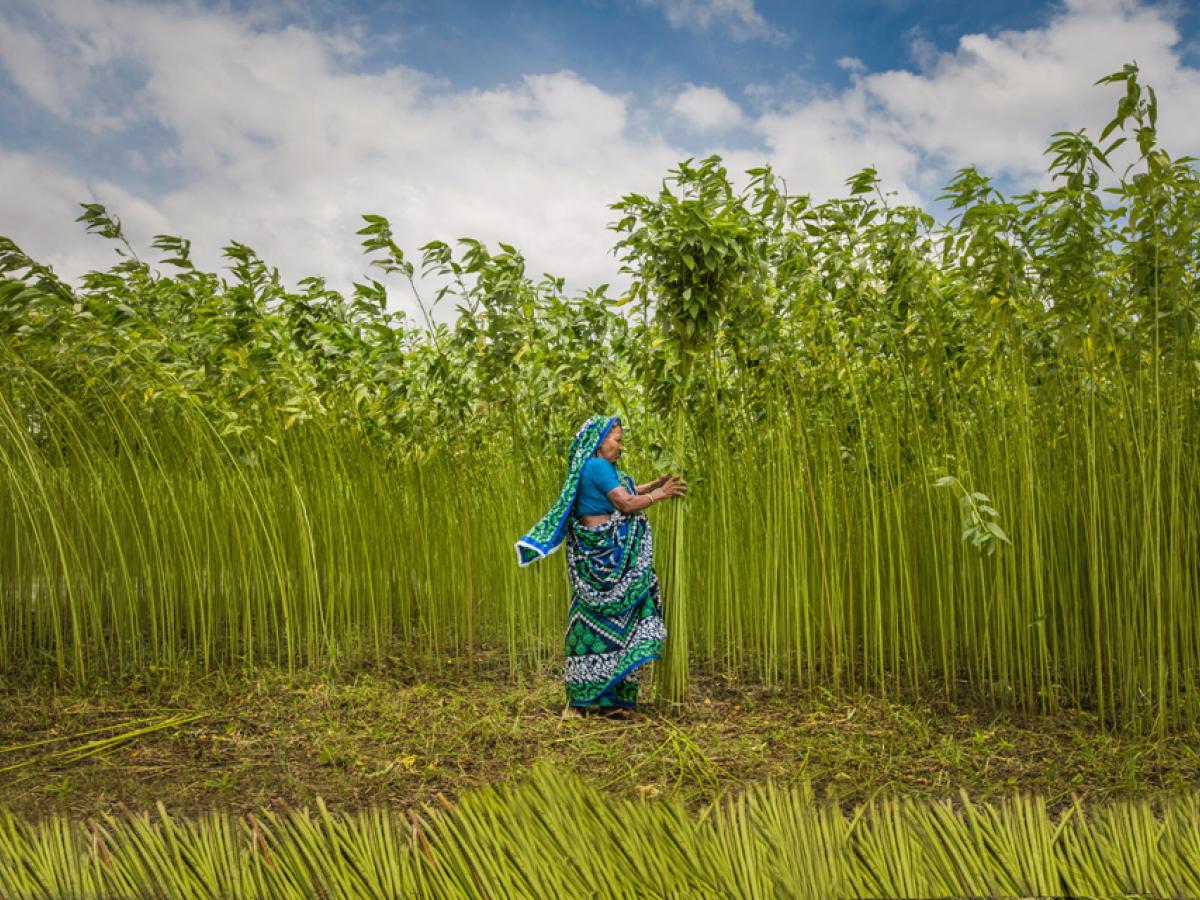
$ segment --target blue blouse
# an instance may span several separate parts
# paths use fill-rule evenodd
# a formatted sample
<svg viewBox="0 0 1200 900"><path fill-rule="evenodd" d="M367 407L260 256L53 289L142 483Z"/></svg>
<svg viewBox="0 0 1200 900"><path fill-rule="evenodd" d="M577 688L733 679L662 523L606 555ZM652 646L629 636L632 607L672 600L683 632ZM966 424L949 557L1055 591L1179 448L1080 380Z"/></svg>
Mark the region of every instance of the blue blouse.
<svg viewBox="0 0 1200 900"><path fill-rule="evenodd" d="M601 457L591 457L585 463L582 470L576 502L576 516L611 514L615 509L606 493L621 485L613 463Z"/></svg>

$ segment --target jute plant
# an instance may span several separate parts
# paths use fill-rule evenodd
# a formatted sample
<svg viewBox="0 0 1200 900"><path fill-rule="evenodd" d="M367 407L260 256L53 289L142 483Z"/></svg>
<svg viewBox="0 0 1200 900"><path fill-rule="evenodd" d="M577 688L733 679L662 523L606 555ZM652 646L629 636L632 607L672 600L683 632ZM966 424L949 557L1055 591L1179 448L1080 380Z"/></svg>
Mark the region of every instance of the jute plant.
<svg viewBox="0 0 1200 900"><path fill-rule="evenodd" d="M172 816L160 803L154 813L28 822L0 810L0 896L7 898L241 897L252 898L403 896L425 898L519 896L735 896L739 897L1196 896L1200 882L1194 863L1200 844L1200 801L1193 797L1089 807L1077 802L1053 813L1040 798L1018 795L997 804L975 804L964 794L953 803L879 800L848 812L816 801L809 787L758 786L692 814L674 800L634 801L609 796L570 776L542 768L526 781L468 792L459 800L404 812L378 808L340 815L318 800L315 809L254 813L239 817L215 812L191 821Z"/></svg>

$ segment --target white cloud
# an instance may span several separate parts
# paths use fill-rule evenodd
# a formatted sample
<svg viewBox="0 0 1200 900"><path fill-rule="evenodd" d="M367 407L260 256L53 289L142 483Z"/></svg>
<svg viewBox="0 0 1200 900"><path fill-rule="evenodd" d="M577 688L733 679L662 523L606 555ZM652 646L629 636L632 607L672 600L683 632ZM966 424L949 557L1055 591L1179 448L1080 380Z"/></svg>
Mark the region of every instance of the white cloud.
<svg viewBox="0 0 1200 900"><path fill-rule="evenodd" d="M361 213L381 213L392 219L398 242L413 254L425 241L469 235L516 244L525 253L534 278L546 271L566 275L575 286L617 281L608 205L630 190L651 190L668 167L687 154L659 138L629 135L630 97L606 92L569 72L526 77L517 83L478 91L442 91L420 72L398 67L373 75L342 67L322 36L292 27L265 29L233 14L115 2L60 0L53 8L64 38L106 48L92 60L64 59L57 77L86 83L91 68L120 62L146 72L133 104L144 119L174 136L174 146L165 156L141 151L144 162L174 176L178 186L161 194L140 196L45 165L30 174L30 161L0 150L0 194L6 196L0 230L72 277L94 261L97 239L80 235L70 200L99 199L121 215L132 238L144 248L154 233L178 233L193 239L196 258L206 266L219 266L218 249L232 239L254 246L290 280L319 273L343 289L369 271L356 235ZM30 94L64 117L74 110L53 85ZM141 182L137 159L130 157L131 183ZM45 192L60 202L43 203Z"/></svg>
<svg viewBox="0 0 1200 900"><path fill-rule="evenodd" d="M678 93L672 105L672 112L692 130L701 132L725 130L743 124L744 118L741 108L719 88L704 86L688 85Z"/></svg>
<svg viewBox="0 0 1200 900"><path fill-rule="evenodd" d="M837 172L842 178L856 167L876 163L887 184L899 188L901 196L930 196L953 169L973 163L989 174L1003 174L1028 183L1041 177L1047 163L1043 151L1053 131L1086 127L1095 136L1114 113L1117 88L1094 88L1093 81L1134 59L1141 65L1143 83L1154 85L1160 101L1160 135L1167 149L1178 155L1200 151L1200 119L1188 113L1200 97L1200 71L1182 65L1176 47L1180 37L1167 8L1118 0L1071 0L1044 28L962 36L954 51L925 56L930 69L923 74L900 70L869 74L847 60L842 66L855 75L852 85L841 92L765 115L758 124L766 134L774 164L787 171L804 173L791 187L823 195Z"/></svg>
<svg viewBox="0 0 1200 900"><path fill-rule="evenodd" d="M815 100L785 113L767 113L757 122L771 149L769 156L774 166L787 177L791 192L811 194L818 199L843 194L845 179L869 165L877 168L884 179L886 188L897 190L903 202L919 202L921 195L915 184L920 160L918 152L906 144L892 122L874 113L867 95L855 89L831 98Z"/></svg>
<svg viewBox="0 0 1200 900"><path fill-rule="evenodd" d="M0 63L17 85L52 111L63 116L67 110L66 86L57 75L49 49L41 38L25 30L14 27L0 18Z"/></svg>
<svg viewBox="0 0 1200 900"><path fill-rule="evenodd" d="M85 179L72 173L61 163L51 159L20 152L8 153L0 151L0 194L3 198L4 221L0 221L0 233L15 240L24 250L40 262L48 264L62 277L72 278L90 269L107 268L114 260L111 252L103 247L98 239L85 237L81 224L72 224L81 212L78 203L94 201L95 195Z"/></svg>
<svg viewBox="0 0 1200 900"><path fill-rule="evenodd" d="M4 11L0 8L0 68L19 87L55 114L92 133L115 132L126 127L138 117L137 103L117 89L117 75L108 67L116 58L114 47L115 35L103 30L64 30L54 18L49 4L15 0L13 10L26 6L27 19L42 26L43 35L4 17Z"/></svg>
<svg viewBox="0 0 1200 900"><path fill-rule="evenodd" d="M905 32L905 37L908 43L909 53L913 61L921 71L926 71L932 68L938 57L938 50L936 46L929 38L921 27L913 26Z"/></svg>
<svg viewBox="0 0 1200 900"><path fill-rule="evenodd" d="M1159 8L1107 2L1079 2L1055 19L1045 29L963 37L954 53L941 55L927 77L894 71L867 78L864 87L913 143L958 163L974 161L983 167L1029 175L1044 168L1040 154L1051 132L1088 125L1098 132L1115 107L1113 89L1101 91L1092 82L1134 58L1142 64L1143 80L1154 85L1165 102L1178 111L1164 118L1165 137L1181 139L1194 148L1200 135L1184 113L1188 97L1194 105L1200 83L1195 70L1183 70L1172 49L1179 34Z"/></svg>
<svg viewBox="0 0 1200 900"><path fill-rule="evenodd" d="M736 41L762 40L785 46L792 39L785 32L771 25L756 8L753 0L641 0L643 5L660 8L672 28L687 28L703 32L714 26L726 27Z"/></svg>

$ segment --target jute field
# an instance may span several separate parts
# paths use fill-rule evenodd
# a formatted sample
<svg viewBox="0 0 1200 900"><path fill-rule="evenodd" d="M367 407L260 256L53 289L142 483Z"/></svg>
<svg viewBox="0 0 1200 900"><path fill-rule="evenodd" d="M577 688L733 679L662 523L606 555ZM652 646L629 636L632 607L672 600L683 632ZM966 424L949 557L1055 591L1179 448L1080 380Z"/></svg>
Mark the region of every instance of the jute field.
<svg viewBox="0 0 1200 900"><path fill-rule="evenodd" d="M844 198L816 203L765 168L729 173L718 157L679 163L655 195L614 199L611 238L630 288L568 292L560 279L528 273L519 249L467 239L400 248L385 217L365 214L360 234L374 273L343 295L313 276L292 289L247 245L229 244L223 273L200 271L186 239L167 235L135 248L112 211L87 203L80 220L119 253L114 266L71 285L0 237L0 897L585 896L614 889L605 874L618 860L630 891L653 896L1200 896L1200 606L1200 183L1195 163L1158 145L1156 99L1132 65L1103 80L1125 91L1108 128L1052 135L1046 188L1010 198L972 167L944 187L945 220L897 202L871 169L851 177ZM638 719L559 719L567 588L561 555L518 569L512 544L554 500L570 435L591 414L622 416L629 473L683 473L687 499L649 511L669 640L644 682ZM419 316L394 311L415 290Z"/></svg>

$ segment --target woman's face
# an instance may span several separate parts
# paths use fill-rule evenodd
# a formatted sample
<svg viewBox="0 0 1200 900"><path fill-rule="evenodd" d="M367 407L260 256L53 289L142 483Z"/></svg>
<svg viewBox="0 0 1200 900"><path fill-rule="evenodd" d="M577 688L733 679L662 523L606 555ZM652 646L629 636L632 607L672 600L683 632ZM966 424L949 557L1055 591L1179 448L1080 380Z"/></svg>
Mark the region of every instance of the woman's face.
<svg viewBox="0 0 1200 900"><path fill-rule="evenodd" d="M622 429L619 424L613 426L602 442L596 453L596 454L614 464L622 452Z"/></svg>

